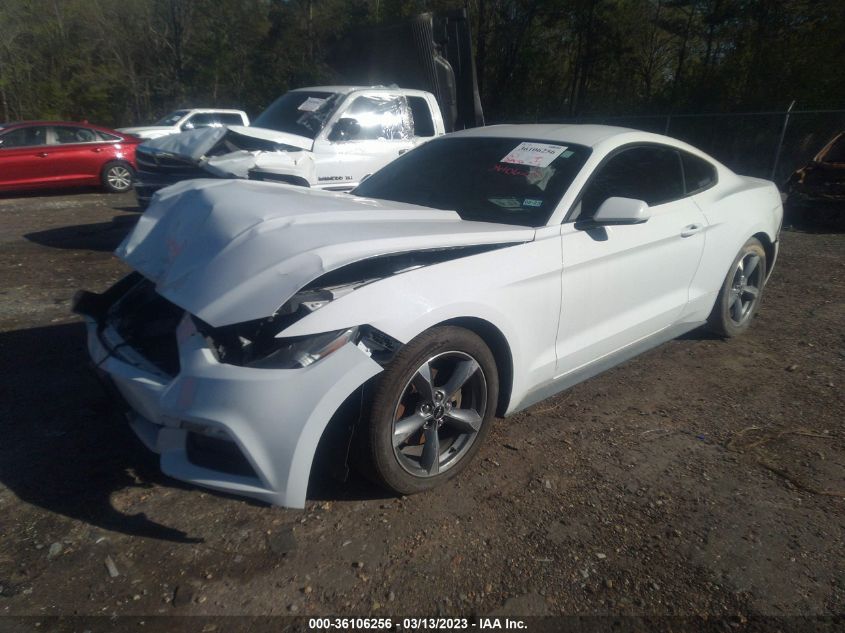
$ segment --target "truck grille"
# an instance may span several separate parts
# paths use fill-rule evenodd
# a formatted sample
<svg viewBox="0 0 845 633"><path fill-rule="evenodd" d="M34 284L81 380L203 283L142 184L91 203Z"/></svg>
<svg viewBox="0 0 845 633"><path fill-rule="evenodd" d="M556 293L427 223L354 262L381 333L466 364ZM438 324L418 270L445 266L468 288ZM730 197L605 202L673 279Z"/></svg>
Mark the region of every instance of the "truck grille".
<svg viewBox="0 0 845 633"><path fill-rule="evenodd" d="M144 279L127 292L108 312L107 321L120 335L126 344L167 375L174 376L180 371L178 344L175 332L185 311L158 294L153 283Z"/></svg>

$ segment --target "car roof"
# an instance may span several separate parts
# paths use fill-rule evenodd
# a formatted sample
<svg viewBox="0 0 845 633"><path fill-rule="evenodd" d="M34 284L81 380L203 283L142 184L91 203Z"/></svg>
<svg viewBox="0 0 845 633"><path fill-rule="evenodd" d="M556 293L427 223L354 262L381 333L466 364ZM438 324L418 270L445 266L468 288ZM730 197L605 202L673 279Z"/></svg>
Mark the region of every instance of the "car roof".
<svg viewBox="0 0 845 633"><path fill-rule="evenodd" d="M245 111L241 110L234 109L220 108L180 108L172 111L175 112L183 111L188 112L217 112L230 113L245 114Z"/></svg>
<svg viewBox="0 0 845 633"><path fill-rule="evenodd" d="M678 146L680 142L669 137L633 129L614 126L591 124L554 124L502 124L468 129L453 133L451 136L515 138L525 138L572 143L590 147L594 147L608 140L616 138L620 142L657 142Z"/></svg>
<svg viewBox="0 0 845 633"><path fill-rule="evenodd" d="M409 89L396 86L372 85L326 85L322 86L312 86L297 88L289 92L328 92L346 94L355 91L363 90L384 91L395 91L399 90L408 94L425 94L426 91L415 89Z"/></svg>
<svg viewBox="0 0 845 633"><path fill-rule="evenodd" d="M117 131L112 128L94 124L76 121L59 121L34 120L30 121L21 121L10 123L4 123L0 124L0 128L4 131L19 127L34 126L68 126L83 127L98 130L120 136L128 136L125 134Z"/></svg>

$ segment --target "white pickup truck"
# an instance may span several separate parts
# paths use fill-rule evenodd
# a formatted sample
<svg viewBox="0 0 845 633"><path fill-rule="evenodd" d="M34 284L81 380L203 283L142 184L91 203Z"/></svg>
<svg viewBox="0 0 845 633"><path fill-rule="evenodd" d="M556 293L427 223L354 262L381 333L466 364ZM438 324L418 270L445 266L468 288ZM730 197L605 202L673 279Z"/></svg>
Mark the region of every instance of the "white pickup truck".
<svg viewBox="0 0 845 633"><path fill-rule="evenodd" d="M276 100L249 127L233 126L195 130L152 140L138 147L136 155L138 167L136 188L139 204L144 208L156 190L179 181L194 178L243 178L275 181L330 190L350 190L359 184L362 179L426 140L446 133L437 99L429 92L394 87L322 86L292 90Z"/></svg>

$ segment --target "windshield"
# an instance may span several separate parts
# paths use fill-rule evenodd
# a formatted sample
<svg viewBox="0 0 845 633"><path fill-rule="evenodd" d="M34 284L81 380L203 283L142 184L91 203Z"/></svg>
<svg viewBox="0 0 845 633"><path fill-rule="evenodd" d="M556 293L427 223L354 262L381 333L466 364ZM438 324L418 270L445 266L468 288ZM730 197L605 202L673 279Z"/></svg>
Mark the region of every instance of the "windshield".
<svg viewBox="0 0 845 633"><path fill-rule="evenodd" d="M536 227L545 225L557 205L590 154L590 148L574 144L512 138L453 137L433 140L395 160L363 182L353 193L357 195L456 211L464 219Z"/></svg>
<svg viewBox="0 0 845 633"><path fill-rule="evenodd" d="M287 93L275 101L253 122L253 126L268 129L285 132L314 139L324 126L326 121L334 110L343 95L339 93L316 91L294 91Z"/></svg>
<svg viewBox="0 0 845 633"><path fill-rule="evenodd" d="M181 118L188 114L189 110L178 110L169 114L157 121L154 125L161 126L169 126L176 125Z"/></svg>

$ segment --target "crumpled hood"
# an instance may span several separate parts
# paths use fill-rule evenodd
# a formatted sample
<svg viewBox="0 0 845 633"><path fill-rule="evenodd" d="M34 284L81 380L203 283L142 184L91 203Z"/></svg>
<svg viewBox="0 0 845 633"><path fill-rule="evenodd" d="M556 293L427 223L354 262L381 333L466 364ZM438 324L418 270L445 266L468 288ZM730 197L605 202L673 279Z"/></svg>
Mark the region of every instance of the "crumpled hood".
<svg viewBox="0 0 845 633"><path fill-rule="evenodd" d="M280 149L285 145L306 150L311 150L314 141L305 137L278 131L242 126L209 127L197 129L152 139L144 143L141 147L160 153L164 153L197 162L201 160L208 152L228 134L236 137L241 137L242 142L237 145L249 145L249 139L278 144ZM251 149L246 146L242 149Z"/></svg>
<svg viewBox="0 0 845 633"><path fill-rule="evenodd" d="M370 257L395 253L460 246L525 242L534 239L534 228L462 220L456 212L256 181L196 180L179 183L162 190L115 253L126 263L156 283L159 294L215 327L268 317L302 287L328 271Z"/></svg>

